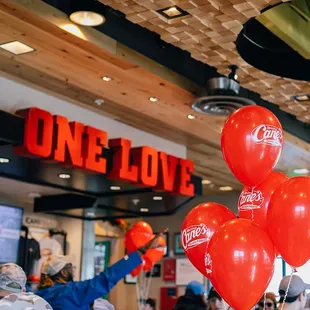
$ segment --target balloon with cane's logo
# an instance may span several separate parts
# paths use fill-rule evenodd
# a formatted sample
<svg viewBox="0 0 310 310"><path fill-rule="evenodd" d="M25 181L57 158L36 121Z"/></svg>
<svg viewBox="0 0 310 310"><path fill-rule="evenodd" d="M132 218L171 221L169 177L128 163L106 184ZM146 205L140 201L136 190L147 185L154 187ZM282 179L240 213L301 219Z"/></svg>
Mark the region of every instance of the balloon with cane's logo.
<svg viewBox="0 0 310 310"><path fill-rule="evenodd" d="M212 235L210 230L206 225L202 223L198 225L194 225L187 228L182 232L182 244L184 249L187 250L199 245L202 243L209 241Z"/></svg>
<svg viewBox="0 0 310 310"><path fill-rule="evenodd" d="M270 200L274 192L280 185L288 180L288 178L285 174L278 172L271 172L268 176L264 181L254 188L250 187L244 187L240 195L238 202L238 214L240 218L245 218L253 221L259 225L266 231L268 232L267 218L267 214Z"/></svg>
<svg viewBox="0 0 310 310"><path fill-rule="evenodd" d="M205 256L205 265L206 273L208 274L212 273L212 261L210 255L211 254L206 253Z"/></svg>
<svg viewBox="0 0 310 310"><path fill-rule="evenodd" d="M251 187L256 186L262 182L269 174L278 162L284 143L282 126L276 116L269 110L259 106L247 106L239 109L232 114L226 121L222 130L221 137L221 148L223 156L228 166L237 179L245 185Z"/></svg>
<svg viewBox="0 0 310 310"><path fill-rule="evenodd" d="M236 217L233 212L226 207L220 204L212 202L204 203L198 205L190 211L184 220L181 233L183 247L188 258L195 267L204 275L208 277L205 266L205 255L208 245L213 234L226 222Z"/></svg>
<svg viewBox="0 0 310 310"><path fill-rule="evenodd" d="M238 209L239 211L246 210L259 209L261 206L264 200L264 197L261 191L257 190L252 190L254 191L242 191L242 193L240 195L238 202Z"/></svg>
<svg viewBox="0 0 310 310"><path fill-rule="evenodd" d="M252 131L252 138L255 143L260 144L265 144L273 146L281 146L283 142L283 138L282 129L279 128L275 126L262 124L258 126Z"/></svg>

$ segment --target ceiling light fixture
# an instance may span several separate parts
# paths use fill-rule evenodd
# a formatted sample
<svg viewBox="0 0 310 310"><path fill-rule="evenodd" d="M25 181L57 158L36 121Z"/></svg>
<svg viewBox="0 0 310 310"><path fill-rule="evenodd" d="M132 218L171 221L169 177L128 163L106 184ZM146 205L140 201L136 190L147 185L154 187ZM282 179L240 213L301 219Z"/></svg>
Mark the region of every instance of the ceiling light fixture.
<svg viewBox="0 0 310 310"><path fill-rule="evenodd" d="M76 24L84 26L92 26L90 27L98 26L104 23L106 20L104 16L100 14L90 11L79 11L72 13L69 18L71 19L70 20Z"/></svg>
<svg viewBox="0 0 310 310"><path fill-rule="evenodd" d="M153 199L155 201L159 201L163 200L163 197L159 196L154 196Z"/></svg>
<svg viewBox="0 0 310 310"><path fill-rule="evenodd" d="M8 158L0 157L0 164L5 164L10 162L10 159Z"/></svg>
<svg viewBox="0 0 310 310"><path fill-rule="evenodd" d="M167 19L173 19L183 17L189 15L189 13L181 9L180 7L176 6L171 6L173 7L168 7L157 11L157 13L161 15Z"/></svg>
<svg viewBox="0 0 310 310"><path fill-rule="evenodd" d="M25 44L18 41L11 41L13 42L9 42L1 44L0 47L1 48L15 55L20 55L33 52L35 49Z"/></svg>
<svg viewBox="0 0 310 310"><path fill-rule="evenodd" d="M208 185L211 184L211 181L206 179L204 181L203 179L201 183L204 185Z"/></svg>
<svg viewBox="0 0 310 310"><path fill-rule="evenodd" d="M87 212L87 216L89 216L94 217L95 215L95 213L93 212Z"/></svg>
<svg viewBox="0 0 310 310"><path fill-rule="evenodd" d="M101 106L105 101L102 99L96 99L95 102L98 106Z"/></svg>
<svg viewBox="0 0 310 310"><path fill-rule="evenodd" d="M152 102L157 102L159 99L156 97L151 97L148 99Z"/></svg>
<svg viewBox="0 0 310 310"><path fill-rule="evenodd" d="M28 194L28 197L31 198L40 198L43 196L39 193L32 192Z"/></svg>
<svg viewBox="0 0 310 310"><path fill-rule="evenodd" d="M310 171L306 168L298 168L300 169L295 169L292 171L296 174L308 174L309 172Z"/></svg>
<svg viewBox="0 0 310 310"><path fill-rule="evenodd" d="M102 79L103 81L108 82L112 81L112 77L108 76L103 76Z"/></svg>
<svg viewBox="0 0 310 310"><path fill-rule="evenodd" d="M70 179L71 177L71 175L67 173L60 173L58 176L59 178L64 179Z"/></svg>
<svg viewBox="0 0 310 310"><path fill-rule="evenodd" d="M192 120L196 118L196 116L191 114L188 114L187 117L188 119Z"/></svg>
<svg viewBox="0 0 310 310"><path fill-rule="evenodd" d="M220 189L218 190L223 191L230 191L234 189L230 186L223 186L218 188Z"/></svg>
<svg viewBox="0 0 310 310"><path fill-rule="evenodd" d="M140 212L148 212L150 210L147 208L140 208Z"/></svg>
<svg viewBox="0 0 310 310"><path fill-rule="evenodd" d="M114 191L122 190L121 189L121 187L119 186L110 186L110 189Z"/></svg>
<svg viewBox="0 0 310 310"><path fill-rule="evenodd" d="M291 97L294 98L292 99L298 102L301 102L310 101L310 96L309 94L305 94L303 95L299 95Z"/></svg>

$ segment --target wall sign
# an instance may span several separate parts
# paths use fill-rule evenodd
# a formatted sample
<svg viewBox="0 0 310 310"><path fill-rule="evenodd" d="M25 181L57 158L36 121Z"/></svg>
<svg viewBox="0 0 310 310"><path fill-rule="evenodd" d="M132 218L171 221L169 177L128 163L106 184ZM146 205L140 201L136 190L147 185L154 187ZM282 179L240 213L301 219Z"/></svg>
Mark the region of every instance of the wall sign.
<svg viewBox="0 0 310 310"><path fill-rule="evenodd" d="M46 160L63 164L97 173L107 174L108 178L116 180L124 180L163 191L190 196L194 196L194 186L191 182L191 178L194 168L193 162L188 160L175 157L164 152L160 152L153 148L146 146L131 148L131 141L123 138L113 139L108 140L106 132L99 129L76 122L69 122L67 118L59 115L54 116L49 112L36 108L29 109L16 112L25 118L24 140L23 145L15 147L14 150L18 155L30 157L38 157ZM107 173L107 160L102 155L102 148L109 147L113 153L113 167L111 171Z"/></svg>
<svg viewBox="0 0 310 310"><path fill-rule="evenodd" d="M166 281L175 281L176 279L176 259L174 258L168 258L170 259L165 259L163 262L163 280Z"/></svg>
<svg viewBox="0 0 310 310"><path fill-rule="evenodd" d="M176 259L176 285L186 285L190 282L193 281L197 281L203 284L204 282L204 277L192 264L187 258Z"/></svg>

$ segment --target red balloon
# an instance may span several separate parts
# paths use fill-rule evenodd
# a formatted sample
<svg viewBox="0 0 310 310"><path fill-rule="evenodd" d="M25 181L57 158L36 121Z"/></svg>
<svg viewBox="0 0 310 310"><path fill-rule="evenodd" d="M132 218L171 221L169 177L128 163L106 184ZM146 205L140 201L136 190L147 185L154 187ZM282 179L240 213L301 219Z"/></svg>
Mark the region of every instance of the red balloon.
<svg viewBox="0 0 310 310"><path fill-rule="evenodd" d="M128 252L129 253L130 253L143 246L148 243L151 239L153 235L153 232L151 226L147 223L143 221L140 221L133 225L133 227L125 234L124 243L125 241L125 246Z"/></svg>
<svg viewBox="0 0 310 310"><path fill-rule="evenodd" d="M283 145L283 132L281 124L274 114L265 108L258 106L247 106L239 109L228 118L223 128L221 136L221 147L224 158L230 169L240 182L248 186L255 186L259 184L265 179L275 166L279 158Z"/></svg>
<svg viewBox="0 0 310 310"><path fill-rule="evenodd" d="M152 269L154 265L155 264L146 257L144 257L145 263L143 267L143 270L147 272L152 270Z"/></svg>
<svg viewBox="0 0 310 310"><path fill-rule="evenodd" d="M264 181L254 188L248 187L244 187L239 198L238 203L238 214L240 218L244 218L252 220L252 213L253 215L253 221L261 226L261 228L268 232L267 217L267 213L270 200L272 195L276 189L278 187L289 179L287 176L282 173L278 172L271 172L268 176Z"/></svg>
<svg viewBox="0 0 310 310"><path fill-rule="evenodd" d="M208 260L206 260L206 266L210 271L210 279L215 289L233 309L244 310L252 309L259 300L267 288L273 274L275 257L274 246L268 234L260 228L257 224L245 219L235 219L226 223L215 233L210 242L208 249Z"/></svg>
<svg viewBox="0 0 310 310"><path fill-rule="evenodd" d="M158 244L158 248L151 249L147 250L145 255L144 256L145 258L153 263L155 263L162 259L165 253L165 248L167 247L165 239L161 236L158 239L157 246ZM155 237L155 235L152 236Z"/></svg>
<svg viewBox="0 0 310 310"><path fill-rule="evenodd" d="M306 177L296 177L290 179L278 187L272 196L269 206L267 216L267 221L269 230L269 234L273 242L280 254L287 263L295 267L299 267L306 263L310 257L310 178Z"/></svg>
<svg viewBox="0 0 310 310"><path fill-rule="evenodd" d="M190 211L183 222L181 234L183 247L188 258L195 267L208 278L208 273L205 268L204 261L205 253L212 235L226 222L236 218L233 212L223 205L213 202L209 202L198 205Z"/></svg>
<svg viewBox="0 0 310 310"><path fill-rule="evenodd" d="M138 276L142 270L143 266L143 264L141 264L138 266L129 273L134 277Z"/></svg>

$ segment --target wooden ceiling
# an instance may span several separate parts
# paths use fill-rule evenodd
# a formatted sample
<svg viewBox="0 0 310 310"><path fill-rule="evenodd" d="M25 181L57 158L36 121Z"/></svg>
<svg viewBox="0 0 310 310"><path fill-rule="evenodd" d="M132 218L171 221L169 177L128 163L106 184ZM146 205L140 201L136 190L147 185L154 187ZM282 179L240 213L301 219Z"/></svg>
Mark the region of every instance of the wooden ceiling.
<svg viewBox="0 0 310 310"><path fill-rule="evenodd" d="M35 52L17 56L0 49L0 68L2 74L39 88L56 95L135 127L155 134L162 137L188 146L188 157L194 161L196 173L211 181L212 185L205 185L206 193L217 191L219 186L231 186L236 190L240 190L241 186L228 169L222 157L220 149L220 134L225 118L198 115L192 121L186 116L193 113L190 107L192 101L195 97L192 91L198 86L127 48L93 29L78 27L70 23L67 16L39 0L0 0L0 43L18 40L34 48ZM310 145L286 133L286 144L278 169L287 172L296 168L310 168ZM103 82L102 76L112 76L112 82ZM99 98L105 100L104 104L97 106L94 101ZM149 97L159 97L158 102L150 102Z"/></svg>
<svg viewBox="0 0 310 310"><path fill-rule="evenodd" d="M276 4L282 0L163 0L159 1L147 0L99 0L100 2L124 13L127 19L160 35L161 39L189 52L192 57L209 65L216 67L220 73L227 75L229 71L228 66L233 65L239 66L238 74L241 85L262 95L263 99L275 103L284 111L296 115L299 120L310 123L310 101L304 102L294 102L292 96L310 93L310 83L281 78L256 69L241 59L235 47L235 40L244 23L250 18L258 15L261 10L270 5ZM166 19L159 15L156 11L175 5L186 11L190 15L170 20Z"/></svg>

